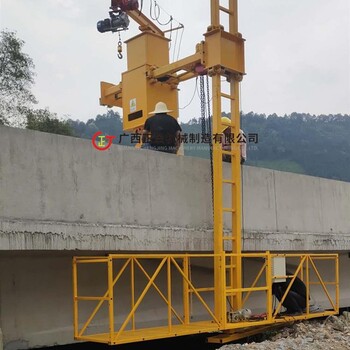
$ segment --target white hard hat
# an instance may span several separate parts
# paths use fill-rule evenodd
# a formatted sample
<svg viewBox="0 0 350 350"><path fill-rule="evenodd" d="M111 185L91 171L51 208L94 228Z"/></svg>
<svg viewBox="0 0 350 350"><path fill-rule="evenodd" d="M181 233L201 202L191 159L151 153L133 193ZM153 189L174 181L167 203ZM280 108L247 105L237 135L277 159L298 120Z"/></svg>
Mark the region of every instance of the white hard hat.
<svg viewBox="0 0 350 350"><path fill-rule="evenodd" d="M158 102L155 107L155 110L149 113L150 114L154 114L165 113L172 112L172 110L168 110L168 109L167 105L163 102Z"/></svg>

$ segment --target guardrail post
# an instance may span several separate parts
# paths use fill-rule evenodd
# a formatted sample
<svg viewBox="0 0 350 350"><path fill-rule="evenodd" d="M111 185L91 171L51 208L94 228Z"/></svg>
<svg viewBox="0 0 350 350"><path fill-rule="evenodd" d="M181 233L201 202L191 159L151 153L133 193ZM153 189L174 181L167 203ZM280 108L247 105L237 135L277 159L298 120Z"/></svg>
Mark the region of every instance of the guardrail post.
<svg viewBox="0 0 350 350"><path fill-rule="evenodd" d="M77 301L78 293L78 288L77 283L78 285L77 274L77 264L76 257L74 257L73 260L73 303L74 331L74 336L75 338L78 337L79 330L78 329L79 325L78 310L78 299Z"/></svg>
<svg viewBox="0 0 350 350"><path fill-rule="evenodd" d="M190 257L186 256L183 259L183 264L184 274L187 278L183 277L183 298L184 324L189 324L190 322L190 309L189 294L189 290L188 283L185 278L189 279L189 258Z"/></svg>
<svg viewBox="0 0 350 350"><path fill-rule="evenodd" d="M110 255L108 258L108 296L109 316L109 342L112 346L113 343L114 333L114 305L113 284L113 259Z"/></svg>

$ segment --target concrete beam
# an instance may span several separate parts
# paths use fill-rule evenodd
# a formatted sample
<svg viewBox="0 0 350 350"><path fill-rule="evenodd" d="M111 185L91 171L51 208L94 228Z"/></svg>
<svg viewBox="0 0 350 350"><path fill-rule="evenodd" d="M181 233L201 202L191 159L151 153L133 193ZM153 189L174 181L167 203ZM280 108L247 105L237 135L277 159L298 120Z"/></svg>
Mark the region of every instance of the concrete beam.
<svg viewBox="0 0 350 350"><path fill-rule="evenodd" d="M126 251L212 251L212 205L210 163L203 159L178 156L120 146L112 146L108 151L100 152L93 148L90 141L75 138L0 126L0 179L2 183L0 201L0 250L51 250L72 249ZM347 216L350 211L350 183L251 167L243 167L243 246L245 250L295 250L350 251L350 221Z"/></svg>
<svg viewBox="0 0 350 350"><path fill-rule="evenodd" d="M84 250L103 251L107 250L112 251L157 251L161 250L178 251L209 251L213 249L212 244L212 230L181 227L128 225L73 223L39 221L7 220L0 221L0 250Z"/></svg>

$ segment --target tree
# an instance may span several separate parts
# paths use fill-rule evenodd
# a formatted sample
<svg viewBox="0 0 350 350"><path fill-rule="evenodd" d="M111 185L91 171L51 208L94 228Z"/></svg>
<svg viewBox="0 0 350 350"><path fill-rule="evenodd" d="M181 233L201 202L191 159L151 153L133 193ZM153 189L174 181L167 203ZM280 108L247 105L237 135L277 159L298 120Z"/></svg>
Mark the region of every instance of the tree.
<svg viewBox="0 0 350 350"><path fill-rule="evenodd" d="M52 113L47 109L40 109L36 110L28 110L26 115L27 119L27 129L37 130L40 131L57 134L63 135L74 136L74 132L68 121L59 120L56 114Z"/></svg>
<svg viewBox="0 0 350 350"><path fill-rule="evenodd" d="M122 120L118 112L111 109L108 109L106 113L101 115L97 115L95 119L90 119L85 123L81 121L77 120L69 120L69 123L72 127L77 137L79 137L91 139L96 131L102 131L106 135L113 135L118 137L112 142L127 145L131 145L131 141L130 137L120 138L123 132Z"/></svg>
<svg viewBox="0 0 350 350"><path fill-rule="evenodd" d="M16 33L4 30L0 31L0 124L8 125L23 126L25 119L25 115L28 109L37 101L31 91L31 88L34 82L34 64L32 59L22 51L24 43L21 39L17 38Z"/></svg>

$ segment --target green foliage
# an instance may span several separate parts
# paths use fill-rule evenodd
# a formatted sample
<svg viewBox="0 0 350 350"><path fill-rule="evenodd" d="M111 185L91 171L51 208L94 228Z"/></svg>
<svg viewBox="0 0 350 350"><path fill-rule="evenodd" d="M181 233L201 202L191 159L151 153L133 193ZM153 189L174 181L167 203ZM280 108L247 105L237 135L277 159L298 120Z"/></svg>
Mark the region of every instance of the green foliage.
<svg viewBox="0 0 350 350"><path fill-rule="evenodd" d="M248 159L246 164L273 169L347 181L350 181L350 115L325 115L317 116L294 113L280 117L275 114L267 116L263 114L256 114L251 112L247 114L242 114L241 125L246 135L254 134L258 134L258 143L248 142L247 153ZM105 134L118 136L113 142L119 143L119 137L123 133L121 116L116 112L109 110L105 115L97 115L96 119L91 119L86 123L79 121L69 121L77 136L89 138L97 131L101 130ZM193 142L189 142L184 145L186 155L209 159L209 148L207 144ZM184 134L201 134L201 122L197 119L193 119L186 123L180 124ZM131 145L130 137L122 138L120 144Z"/></svg>
<svg viewBox="0 0 350 350"><path fill-rule="evenodd" d="M34 83L34 64L31 58L22 51L24 43L24 41L16 37L16 33L4 30L0 31L0 124L20 126L24 125L26 112L31 105L36 102L35 98L31 91L32 84Z"/></svg>
<svg viewBox="0 0 350 350"><path fill-rule="evenodd" d="M59 120L56 114L52 113L47 109L39 109L37 110L31 110L27 111L27 124L26 128L28 129L57 134L64 135L73 136L74 134L73 128L71 126L68 121Z"/></svg>
<svg viewBox="0 0 350 350"><path fill-rule="evenodd" d="M102 115L97 115L95 119L90 119L85 123L81 121L77 120L75 121L70 119L68 122L73 129L75 134L79 137L91 139L94 134L98 131L102 131L106 135L113 135L118 137L112 142L116 144L127 145L131 145L131 137L120 137L123 133L122 120L118 112L111 109L108 109L106 113Z"/></svg>
<svg viewBox="0 0 350 350"><path fill-rule="evenodd" d="M307 114L294 113L281 117L274 115L267 116L251 113L242 116L242 125L246 134L253 133L258 133L259 143L255 145L248 144L248 164L268 167L273 169L296 172L316 176L340 180L350 181L350 115L327 115L315 116Z"/></svg>
<svg viewBox="0 0 350 350"><path fill-rule="evenodd" d="M298 173L346 181L350 181L350 115L327 115L316 116L308 114L294 113L280 117L275 114L267 116L263 114L250 113L241 115L241 126L248 138L250 134L258 134L258 143L248 142L247 153L248 159L246 164L278 170ZM204 150L203 145L189 144L185 146L186 155L209 158L209 149ZM199 120L193 120L188 123L182 124L183 133L201 133L201 124ZM225 116L230 116L224 113Z"/></svg>

